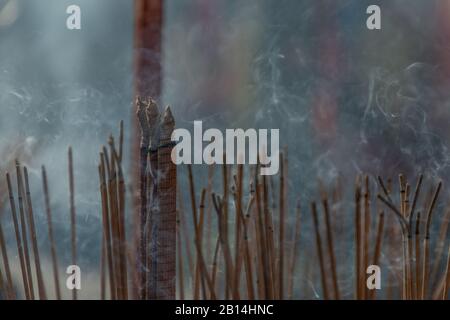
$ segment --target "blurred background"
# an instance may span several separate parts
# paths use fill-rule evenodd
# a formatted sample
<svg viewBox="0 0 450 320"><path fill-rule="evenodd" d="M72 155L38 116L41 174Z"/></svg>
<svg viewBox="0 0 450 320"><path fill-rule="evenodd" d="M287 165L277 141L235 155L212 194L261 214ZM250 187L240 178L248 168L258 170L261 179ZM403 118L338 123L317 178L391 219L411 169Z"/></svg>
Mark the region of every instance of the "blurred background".
<svg viewBox="0 0 450 320"><path fill-rule="evenodd" d="M172 106L178 127L191 128L194 120L204 120L204 127L233 128L280 128L280 145L289 149L289 189L301 190L300 198L309 200L316 187L316 177L330 183L340 175L351 177L362 172L394 176L401 172L412 178L421 173L448 181L450 165L449 141L450 97L450 0L392 0L388 1L334 0L164 0L160 63L162 74L161 104ZM17 157L30 168L33 194L40 246L47 253L46 223L39 174L42 163L48 168L59 255L63 266L69 261L67 148L70 144L74 150L80 267L95 278L99 263L100 223L97 171L98 150L111 132L117 133L119 120L125 120L127 148L131 148L133 87L134 28L135 18L133 1L109 0L0 0L0 171L12 170L13 159ZM66 9L71 3L81 6L82 30L72 31L66 29ZM366 27L366 9L371 3L381 6L382 30L369 31ZM3 214L8 246L15 247L9 214ZM99 290L95 287L81 292L81 297L96 298ZM3 178L0 184L1 197L5 196Z"/></svg>

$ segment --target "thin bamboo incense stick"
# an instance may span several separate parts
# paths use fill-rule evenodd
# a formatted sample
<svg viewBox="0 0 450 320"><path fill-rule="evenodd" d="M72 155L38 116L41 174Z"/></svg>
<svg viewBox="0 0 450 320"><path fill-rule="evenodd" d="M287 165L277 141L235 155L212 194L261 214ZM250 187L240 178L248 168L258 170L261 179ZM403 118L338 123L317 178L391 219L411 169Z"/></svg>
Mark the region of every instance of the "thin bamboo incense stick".
<svg viewBox="0 0 450 320"><path fill-rule="evenodd" d="M7 299L15 300L16 296L13 285L12 275L11 274L8 256L2 227L0 221L0 249L1 249L4 268L4 272L5 270L7 284L6 285L6 295Z"/></svg>
<svg viewBox="0 0 450 320"><path fill-rule="evenodd" d="M28 284L30 299L33 300L35 299L34 293L34 289L32 275L30 259L28 247L28 241L27 236L25 215L24 208L23 198L24 196L23 183L20 166L19 162L16 159L16 172L18 196L19 207L21 230L23 247L25 259L25 263L27 272L27 276Z"/></svg>
<svg viewBox="0 0 450 320"><path fill-rule="evenodd" d="M374 254L372 262L373 265L379 265L379 261L381 253L382 242L383 238L384 224L384 212L382 211L379 216L378 226L377 231L376 240L376 244L374 250ZM369 299L374 299L376 294L376 290L371 290L369 294Z"/></svg>
<svg viewBox="0 0 450 320"><path fill-rule="evenodd" d="M194 182L191 165L188 166L189 186L190 192L193 217L195 234L195 243L198 263L200 270L206 279L212 299L215 299L215 292L213 282L209 276L204 259L202 254L201 241L199 237L199 224L197 215L197 211L195 193ZM195 276L194 282L198 282L195 279L199 279ZM203 205L204 203L204 190L203 193ZM198 274L196 272L194 275Z"/></svg>
<svg viewBox="0 0 450 320"><path fill-rule="evenodd" d="M241 244L242 230L243 219L241 219L242 211L242 197L243 175L243 168L242 164L238 164L237 171L236 183L235 206L236 207L235 222L236 227L235 234L235 273L233 277L234 281L235 281L234 286L235 288L239 288L240 284L240 278L242 255Z"/></svg>
<svg viewBox="0 0 450 320"><path fill-rule="evenodd" d="M327 198L323 198L322 202L324 209L325 217L326 231L327 241L328 253L330 261L330 266L331 270L333 287L334 291L334 298L339 301L340 297L340 293L339 289L337 271L336 264L336 260L334 250L334 241L329 209Z"/></svg>
<svg viewBox="0 0 450 320"><path fill-rule="evenodd" d="M50 245L52 260L53 274L54 278L55 292L55 296L57 300L61 300L61 292L58 273L59 268L58 267L58 263L56 251L56 245L53 232L53 226L51 209L50 202L50 198L46 170L43 165L41 169L42 171L42 176L44 195L44 199L47 219L49 239L50 241Z"/></svg>
<svg viewBox="0 0 450 320"><path fill-rule="evenodd" d="M429 251L430 233L431 219L433 211L437 201L437 198L440 192L442 186L442 182L439 182L435 192L428 211L426 224L425 231L424 247L422 277L422 285L421 296L422 300L426 298L427 294L428 287L429 271Z"/></svg>
<svg viewBox="0 0 450 320"><path fill-rule="evenodd" d="M20 232L19 229L19 225L16 210L16 206L14 198L14 193L13 193L11 181L9 173L6 173L7 186L8 190L10 206L12 215L16 240L19 257L21 272L23 282L25 298L28 300L31 299L28 281L27 272L24 255Z"/></svg>
<svg viewBox="0 0 450 320"><path fill-rule="evenodd" d="M216 296L216 289L215 291L217 275L218 261L220 245L220 239L218 236L217 238L214 253L212 265L211 276L212 286L213 290L210 291L210 299L213 300Z"/></svg>
<svg viewBox="0 0 450 320"><path fill-rule="evenodd" d="M194 276L194 272L193 259L192 257L190 244L191 244L190 238L184 213L184 209L183 200L181 196L181 192L179 190L179 184L177 187L178 191L177 192L179 208L179 214L180 222L182 229L182 233L185 244L186 255L187 257L188 267L189 273L192 279Z"/></svg>
<svg viewBox="0 0 450 320"><path fill-rule="evenodd" d="M370 235L371 219L370 214L371 216L370 207L370 190L369 177L370 176L366 175L364 180L365 184L364 201L364 224L363 245L362 249L363 249L362 259L363 263L361 272L364 273L366 269L369 265L369 249ZM364 281L359 282L362 286L360 290L363 296L362 298L365 299L367 295L367 288L365 285Z"/></svg>
<svg viewBox="0 0 450 320"><path fill-rule="evenodd" d="M37 237L34 219L33 207L32 205L29 184L28 172L27 167L23 167L24 174L26 197L26 201L28 210L28 218L31 244L32 244L33 253L35 261L35 266L36 274L38 285L39 298L42 300L47 300L45 286L42 274L39 252L37 241Z"/></svg>
<svg viewBox="0 0 450 320"><path fill-rule="evenodd" d="M106 267L106 249L105 232L106 231L102 230L101 241L101 249L100 268L99 267L100 275L100 300L105 300L105 291Z"/></svg>
<svg viewBox="0 0 450 320"><path fill-rule="evenodd" d="M284 154L280 153L280 167L279 198L280 203L279 208L279 251L278 282L278 288L279 290L278 295L278 299L282 300L284 296L284 257L285 253L284 249L285 241L285 188L285 169L284 164L283 155Z"/></svg>
<svg viewBox="0 0 450 320"><path fill-rule="evenodd" d="M116 298L116 294L115 273L113 261L112 242L110 223L109 212L108 200L107 195L107 190L105 169L105 157L104 153L100 153L99 180L100 178L100 190L102 206L102 221L105 238L106 246L106 255L108 266L109 285L110 293L110 298L115 301Z"/></svg>
<svg viewBox="0 0 450 320"><path fill-rule="evenodd" d="M313 220L315 234L316 242L316 248L319 261L320 272L321 274L322 291L324 299L324 300L328 300L329 299L328 288L327 289L326 275L323 255L322 250L322 244L320 234L319 222L318 221L316 203L312 201L311 205L311 209Z"/></svg>
<svg viewBox="0 0 450 320"><path fill-rule="evenodd" d="M446 237L448 232L448 228L450 220L450 208L448 208L445 215L442 220L436 247L436 259L434 263L434 267L431 273L430 280L431 278L432 284L436 283L438 276L439 271L441 264L442 259L444 255L444 246L446 241Z"/></svg>
<svg viewBox="0 0 450 320"><path fill-rule="evenodd" d="M73 160L72 148L69 146L68 153L68 164L69 178L70 210L71 232L71 245L72 261L72 265L76 265L77 263L76 237L76 216L74 186ZM72 300L77 300L77 288L72 291Z"/></svg>
<svg viewBox="0 0 450 320"><path fill-rule="evenodd" d="M201 237L202 229L202 222L204 210L204 205L206 190L202 189L200 201L200 217L198 222L196 216L194 219L196 237L198 240L200 248L202 248L202 241ZM201 272L200 268L199 257L197 257L196 268L194 283L194 300L198 300L199 299L200 289L200 284ZM192 172L190 172L190 177L192 177Z"/></svg>
<svg viewBox="0 0 450 320"><path fill-rule="evenodd" d="M258 181L257 168L254 177L256 193L256 217L257 215L256 224L256 234L258 238L256 242L258 250L258 259L259 257L258 265L260 269L259 275L260 283L260 288L259 299L268 299L270 295L269 290L269 281L268 266L265 247L266 239L266 234L264 226L262 217L261 198L261 189L260 185Z"/></svg>
<svg viewBox="0 0 450 320"><path fill-rule="evenodd" d="M275 299L275 287L274 283L275 277L275 269L274 244L273 225L272 218L271 214L269 210L268 189L267 176L262 176L263 182L262 186L263 188L262 192L263 196L264 227L266 231L265 243L267 252L268 266L268 292L269 294L268 299Z"/></svg>
<svg viewBox="0 0 450 320"><path fill-rule="evenodd" d="M448 296L448 292L450 287L450 244L448 249L447 256L447 262L446 266L445 279L442 298L444 300L446 300Z"/></svg>
<svg viewBox="0 0 450 320"><path fill-rule="evenodd" d="M177 210L177 245L178 267L178 275L179 287L178 285L179 293L179 297L180 301L185 299L184 278L184 272L183 255L183 251L182 253L183 248L181 242L181 232L179 212Z"/></svg>
<svg viewBox="0 0 450 320"><path fill-rule="evenodd" d="M300 236L301 218L301 214L300 203L298 199L296 209L296 220L292 243L292 250L291 254L288 281L288 292L287 296L289 300L293 298L294 281L294 274L296 266L298 249Z"/></svg>
<svg viewBox="0 0 450 320"><path fill-rule="evenodd" d="M421 252L420 231L421 213L422 212L418 211L416 220L415 231L415 291L416 289L415 296L418 300L421 296L421 285L422 287L421 280L421 263L420 265L421 259Z"/></svg>
<svg viewBox="0 0 450 320"><path fill-rule="evenodd" d="M124 288L122 278L123 273L121 260L120 237L120 226L118 208L117 181L116 160L111 149L109 162L110 164L110 168L108 186L109 200L110 204L109 206L111 214L111 229L113 249L113 257L115 274L116 294L117 299L122 300L124 299Z"/></svg>
<svg viewBox="0 0 450 320"><path fill-rule="evenodd" d="M126 256L126 245L125 222L125 183L119 156L116 151L113 137L111 136L109 141L111 153L114 158L118 173L118 190L117 188L118 196L118 218L119 246L121 278L121 285L123 289L123 299L128 299L128 284Z"/></svg>
<svg viewBox="0 0 450 320"><path fill-rule="evenodd" d="M355 273L356 279L355 296L356 300L361 298L361 239L361 210L360 205L361 195L359 183L360 182L356 181L355 194L355 253Z"/></svg>
<svg viewBox="0 0 450 320"><path fill-rule="evenodd" d="M253 281L253 271L252 262L250 254L249 235L249 224L248 220L250 217L250 211L252 207L254 201L254 197L255 196L251 195L249 201L246 211L245 217L241 217L244 221L243 225L244 229L244 258L247 286L248 300L254 300L255 298L254 288Z"/></svg>

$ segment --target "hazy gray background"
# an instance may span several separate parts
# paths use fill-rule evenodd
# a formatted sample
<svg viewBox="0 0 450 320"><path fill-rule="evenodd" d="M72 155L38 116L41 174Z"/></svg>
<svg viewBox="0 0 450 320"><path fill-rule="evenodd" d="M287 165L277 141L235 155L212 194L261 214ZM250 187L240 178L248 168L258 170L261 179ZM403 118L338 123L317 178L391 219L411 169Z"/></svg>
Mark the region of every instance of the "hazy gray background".
<svg viewBox="0 0 450 320"><path fill-rule="evenodd" d="M260 127L281 129L281 145L289 146L290 184L291 190L303 190L299 195L307 203L315 192L316 176L331 182L340 172L352 182L355 173L366 171L376 174L393 175L403 172L412 178L420 172L447 180L449 171L450 67L449 51L450 29L450 6L446 0L393 0L389 1L329 0L171 0L165 2L163 56L162 61L164 73L163 102L172 106L178 126L190 128L193 120L202 119L205 127ZM90 271L97 271L100 239L100 217L97 184L97 163L99 147L104 144L110 132L117 132L118 121L124 118L128 137L131 118L133 34L133 2L129 0L0 0L0 171L11 170L11 162L16 155L30 167L33 193L40 242L43 252L49 252L39 173L41 163L48 167L61 266L69 260L67 146L73 145L75 161L80 266ZM365 26L367 5L376 3L382 6L382 31L368 31ZM66 30L66 7L75 3L82 8L82 31ZM6 209L3 222L6 226L9 247L15 249L9 213ZM80 295L97 297L96 288Z"/></svg>

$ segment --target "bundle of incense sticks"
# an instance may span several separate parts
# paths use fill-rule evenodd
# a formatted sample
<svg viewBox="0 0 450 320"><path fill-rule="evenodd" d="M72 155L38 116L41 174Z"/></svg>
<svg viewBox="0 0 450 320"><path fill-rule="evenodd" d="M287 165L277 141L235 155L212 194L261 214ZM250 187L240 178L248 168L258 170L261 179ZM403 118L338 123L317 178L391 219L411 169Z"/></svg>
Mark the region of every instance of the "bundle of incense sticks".
<svg viewBox="0 0 450 320"><path fill-rule="evenodd" d="M170 158L173 146L171 137L175 124L170 108L166 108L162 116L160 116L156 102L150 98L145 99L138 97L136 101L137 107L137 115L141 129L140 158L140 190L139 235L137 261L138 297L142 299L175 299L176 255L176 167Z"/></svg>
<svg viewBox="0 0 450 320"><path fill-rule="evenodd" d="M281 299L286 298L357 299L396 298L405 299L447 299L449 282L448 230L450 209L445 210L445 215L439 216L439 236L435 236L432 219L436 213L442 186L442 181L433 188L428 197L422 197L424 175L419 175L414 190L404 175L399 175L398 192L393 189L393 183L386 184L382 177L358 176L355 182L353 206L347 208L340 205L345 193L340 182L328 189L320 180L320 201L310 201L311 225L305 225L306 215L302 215L299 202L291 215L287 208L289 203L286 188L287 162L282 153L280 157L281 169L276 183L272 177L256 175L257 168L251 166L246 180L243 165L222 165L222 191L213 191L210 182L196 190L193 168L188 164L187 172L191 202L192 226L188 221L184 207L179 205L179 220L178 237L190 241L179 242L178 279L179 298L210 299ZM389 273L393 272L396 282L383 281L380 290L367 287L368 266L379 266L383 277L390 279ZM205 233L205 209L211 201L218 216L214 222L218 231ZM347 284L346 270L350 270L354 285L354 295L343 289L341 283ZM401 232L393 236L386 233L386 216L395 218L388 221ZM315 252L300 249L301 243L310 242L310 237L314 242ZM344 227L341 221L353 211L353 224ZM341 242L348 246L340 252L348 257L337 257L337 249L342 247ZM400 275L392 265L393 261L401 261ZM349 246L345 234L354 234ZM191 227L195 232L192 240L188 231ZM401 249L401 256L389 256ZM211 250L207 243L215 244L215 249ZM310 264L319 266L311 269ZM187 293L186 288L193 288ZM206 195L211 195L210 201Z"/></svg>
<svg viewBox="0 0 450 320"><path fill-rule="evenodd" d="M288 158L286 152L280 154L280 171L278 176L259 176L259 166L232 165L210 166L204 184L194 176L201 169L186 165L188 187L177 185L177 170L170 158L173 145L169 140L175 124L169 107L161 117L156 104L152 99L138 98L136 102L141 130L141 157L138 214L133 216L126 208L126 184L123 170L124 148L124 127L121 121L118 146L112 134L107 145L101 148L98 168L102 226L99 278L99 299L175 299L175 286L178 299L318 299L447 299L450 285L450 247L448 241L450 209L441 204L442 183L433 184L420 175L412 182L403 174L396 179L368 176L357 176L353 187L347 188L341 176L336 183L328 185L319 180L317 198L309 198L301 203L301 190L288 189ZM15 247L9 249L5 241L5 230L0 222L0 291L5 299L30 299L63 298L66 289L60 283L60 272L53 229L50 186L46 168L42 166L42 193L47 222L53 277L44 279L33 205L28 169L16 161L15 174L6 173L6 187L10 203L1 221L11 219L15 238ZM69 202L67 213L70 229L71 263L77 264L76 212L73 150L68 148L68 184ZM369 265L379 266L382 274L381 290L372 290L367 285ZM17 267L8 257L12 253L18 257ZM133 221L134 225L127 237L127 221ZM20 278L14 279L14 270L18 270ZM189 207L182 201L190 198ZM71 299L78 299L73 290ZM353 290L349 290L350 277Z"/></svg>

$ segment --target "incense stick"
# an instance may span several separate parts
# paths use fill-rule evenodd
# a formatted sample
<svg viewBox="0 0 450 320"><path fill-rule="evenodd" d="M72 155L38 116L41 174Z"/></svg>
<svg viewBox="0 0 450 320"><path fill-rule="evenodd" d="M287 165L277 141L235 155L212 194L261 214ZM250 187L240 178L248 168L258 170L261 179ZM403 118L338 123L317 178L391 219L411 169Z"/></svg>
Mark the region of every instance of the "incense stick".
<svg viewBox="0 0 450 320"><path fill-rule="evenodd" d="M28 218L30 235L35 263L35 267L38 286L39 297L42 301L46 299L46 292L42 274L38 247L37 242L37 237L35 225L34 220L33 206L32 205L29 184L28 172L27 167L23 167L24 175L26 195L26 202L28 210Z"/></svg>
<svg viewBox="0 0 450 320"><path fill-rule="evenodd" d="M25 262L29 293L30 299L33 300L35 299L34 293L34 289L32 275L31 266L28 248L28 243L26 227L24 207L23 198L24 193L23 186L23 182L21 174L20 165L16 159L16 172L18 196L19 208L20 219L21 229L23 248L25 258Z"/></svg>
<svg viewBox="0 0 450 320"><path fill-rule="evenodd" d="M69 194L70 210L71 232L71 245L72 261L72 265L77 265L76 237L76 214L75 203L74 184L73 161L72 147L69 147L68 152L68 160L69 182ZM72 289L72 300L77 300L77 289Z"/></svg>
<svg viewBox="0 0 450 320"><path fill-rule="evenodd" d="M28 281L27 272L24 255L24 252L22 244L21 235L19 229L19 225L16 210L16 206L14 198L14 193L13 193L11 181L9 173L6 173L7 186L9 195L10 205L16 238L17 248L18 251L22 277L25 297L27 300L31 299Z"/></svg>
<svg viewBox="0 0 450 320"><path fill-rule="evenodd" d="M319 264L321 276L322 290L324 300L328 300L329 298L327 284L326 279L326 275L324 261L322 250L322 244L320 234L319 224L317 214L316 202L312 202L311 205L311 209L315 234L317 255L319 260Z"/></svg>
<svg viewBox="0 0 450 320"><path fill-rule="evenodd" d="M55 292L55 296L57 300L61 300L61 291L59 282L58 269L59 271L56 250L56 245L53 232L53 228L52 215L51 211L49 190L46 171L45 166L41 167L42 172L42 176L44 195L44 200L47 218L48 230L52 260L53 274L54 278Z"/></svg>

